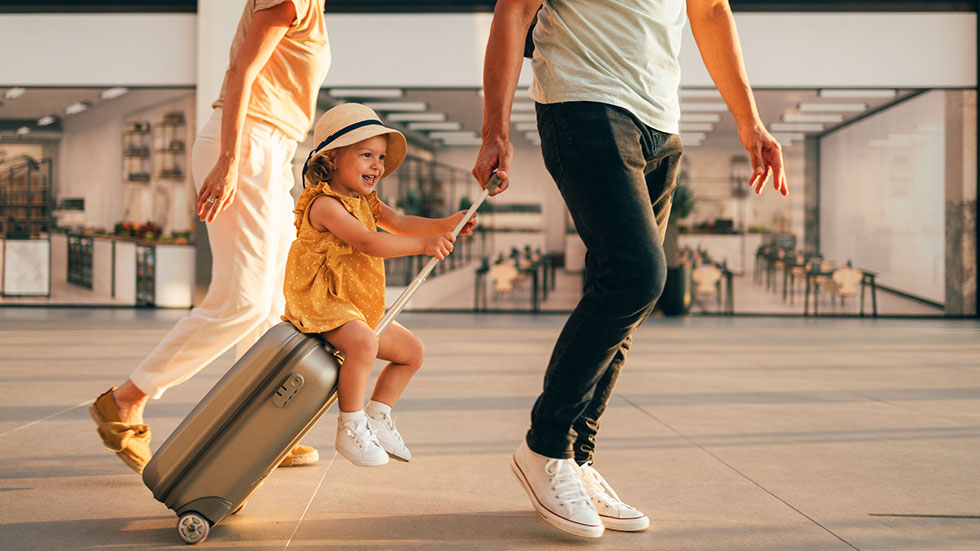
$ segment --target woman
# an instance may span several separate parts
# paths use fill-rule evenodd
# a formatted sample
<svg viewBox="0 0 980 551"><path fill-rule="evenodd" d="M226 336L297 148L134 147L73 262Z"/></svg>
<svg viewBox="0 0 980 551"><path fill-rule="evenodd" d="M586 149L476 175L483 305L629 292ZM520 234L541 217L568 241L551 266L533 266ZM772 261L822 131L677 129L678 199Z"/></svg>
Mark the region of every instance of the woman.
<svg viewBox="0 0 980 551"><path fill-rule="evenodd" d="M213 263L211 283L204 301L181 319L125 382L101 395L90 408L105 445L138 473L150 459L150 429L143 423L142 414L149 397L159 398L165 390L186 380L237 343L236 355L240 357L284 312L282 267L294 234L292 222L292 162L297 142L305 139L315 113L317 93L330 64L329 44L323 18L324 0L247 0L230 52L230 63L213 113L196 140L191 159L193 179L198 186L197 209L199 218L207 223ZM316 462L316 449L298 445L284 461L283 466Z"/></svg>

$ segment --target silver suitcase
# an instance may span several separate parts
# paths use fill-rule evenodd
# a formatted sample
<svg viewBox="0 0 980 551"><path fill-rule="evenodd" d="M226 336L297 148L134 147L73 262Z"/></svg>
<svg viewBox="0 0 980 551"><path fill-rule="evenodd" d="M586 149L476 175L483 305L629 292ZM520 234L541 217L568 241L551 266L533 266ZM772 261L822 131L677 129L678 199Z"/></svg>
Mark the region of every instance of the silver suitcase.
<svg viewBox="0 0 980 551"><path fill-rule="evenodd" d="M157 499L178 514L177 532L184 543L195 544L204 541L213 525L240 510L265 479L337 399L337 381L343 358L331 345L317 335L302 334L291 323L280 323L264 334L207 394L155 453L143 472L143 481ZM379 336L405 306L439 261L433 257L388 310L374 331ZM500 182L495 174L452 233L456 236Z"/></svg>
<svg viewBox="0 0 980 551"><path fill-rule="evenodd" d="M187 543L198 543L206 538L210 527L241 508L263 481L336 400L338 373L343 358L319 336L302 334L290 323L280 323L268 331L226 374L199 403L156 452L143 471L143 480L155 497L178 515L178 536Z"/></svg>

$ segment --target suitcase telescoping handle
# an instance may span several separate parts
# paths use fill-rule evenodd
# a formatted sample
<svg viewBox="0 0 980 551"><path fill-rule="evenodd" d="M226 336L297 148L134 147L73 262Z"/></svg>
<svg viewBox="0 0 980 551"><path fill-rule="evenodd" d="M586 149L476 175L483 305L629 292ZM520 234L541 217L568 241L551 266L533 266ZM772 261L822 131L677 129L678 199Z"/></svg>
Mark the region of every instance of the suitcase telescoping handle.
<svg viewBox="0 0 980 551"><path fill-rule="evenodd" d="M375 329L375 334L379 336L402 310L434 268L439 262L438 258L432 257L426 265L390 307ZM477 210L487 198L491 192L495 191L502 181L494 171L485 188L467 211L452 233L455 238L463 228L475 214Z"/></svg>

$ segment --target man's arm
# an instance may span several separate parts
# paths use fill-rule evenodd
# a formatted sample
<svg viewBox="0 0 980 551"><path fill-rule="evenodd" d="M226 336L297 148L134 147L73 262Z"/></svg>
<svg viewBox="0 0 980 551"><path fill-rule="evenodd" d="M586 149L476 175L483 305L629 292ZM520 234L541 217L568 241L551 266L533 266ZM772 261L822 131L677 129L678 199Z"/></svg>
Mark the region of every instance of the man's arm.
<svg viewBox="0 0 980 551"><path fill-rule="evenodd" d="M728 0L687 0L687 9L692 31L707 70L737 122L740 141L749 153L754 172L749 184L760 194L771 172L775 189L784 195L788 195L781 148L779 144L768 132L760 119L745 69L735 23Z"/></svg>
<svg viewBox="0 0 980 551"><path fill-rule="evenodd" d="M526 34L541 4L542 0L498 0L495 7L492 25L486 51L484 69L484 113L482 129L482 146L472 172L482 187L488 180L495 167L502 182L494 195L505 190L509 184L509 168L515 152L509 138L511 108L521 69Z"/></svg>

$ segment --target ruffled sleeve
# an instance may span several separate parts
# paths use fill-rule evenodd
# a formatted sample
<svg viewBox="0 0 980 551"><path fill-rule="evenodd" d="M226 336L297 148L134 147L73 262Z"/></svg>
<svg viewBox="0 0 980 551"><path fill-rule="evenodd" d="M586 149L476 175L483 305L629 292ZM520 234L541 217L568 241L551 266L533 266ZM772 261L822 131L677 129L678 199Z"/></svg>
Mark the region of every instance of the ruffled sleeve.
<svg viewBox="0 0 980 551"><path fill-rule="evenodd" d="M301 229L303 221L312 202L319 196L324 195L338 199L347 211L356 216L357 203L358 199L341 195L331 189L328 182L324 181L312 186L306 187L298 200L293 212L295 216L295 226L298 232ZM380 213L380 204L378 207Z"/></svg>
<svg viewBox="0 0 980 551"><path fill-rule="evenodd" d="M376 223L381 219L381 203L378 197L377 192L373 192L367 196L367 200L370 207L373 218Z"/></svg>

